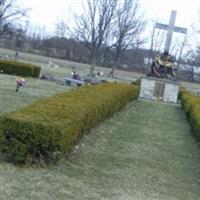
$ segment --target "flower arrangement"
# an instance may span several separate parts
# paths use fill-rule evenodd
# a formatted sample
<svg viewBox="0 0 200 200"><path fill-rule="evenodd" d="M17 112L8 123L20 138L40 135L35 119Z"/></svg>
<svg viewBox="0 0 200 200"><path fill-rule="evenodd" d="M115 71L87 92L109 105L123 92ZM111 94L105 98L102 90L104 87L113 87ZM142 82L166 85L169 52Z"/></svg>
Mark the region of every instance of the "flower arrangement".
<svg viewBox="0 0 200 200"><path fill-rule="evenodd" d="M26 84L26 80L24 78L20 78L20 77L16 79L16 92L18 92L20 87L23 86L27 85Z"/></svg>

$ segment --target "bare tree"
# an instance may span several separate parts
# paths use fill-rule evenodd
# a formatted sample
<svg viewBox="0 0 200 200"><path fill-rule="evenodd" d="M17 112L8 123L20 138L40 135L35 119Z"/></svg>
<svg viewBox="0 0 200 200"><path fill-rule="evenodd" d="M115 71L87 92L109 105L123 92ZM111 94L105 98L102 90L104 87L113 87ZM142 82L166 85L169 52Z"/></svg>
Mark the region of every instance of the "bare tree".
<svg viewBox="0 0 200 200"><path fill-rule="evenodd" d="M192 49L190 49L190 55L193 61L194 62L200 66L200 23L198 22L199 23L195 24L191 27L191 31L189 36L190 36L189 38ZM199 18L200 20L200 16L199 14Z"/></svg>
<svg viewBox="0 0 200 200"><path fill-rule="evenodd" d="M91 61L90 76L92 76L94 72L94 68L98 58L100 50L102 46L105 41L105 37L110 24L112 22L115 11L117 5L117 1L115 0L87 0L87 2L84 8L84 14L81 15L76 17L76 25L75 32L76 38L80 41L86 46L89 51Z"/></svg>
<svg viewBox="0 0 200 200"><path fill-rule="evenodd" d="M17 28L15 30L15 47L22 49L24 46L26 42L26 31L21 27Z"/></svg>
<svg viewBox="0 0 200 200"><path fill-rule="evenodd" d="M68 28L64 20L63 19L59 19L55 25L55 32L57 36L62 38L66 36L66 35Z"/></svg>
<svg viewBox="0 0 200 200"><path fill-rule="evenodd" d="M9 24L11 24L15 21L20 19L22 17L26 15L28 9L22 8L21 8L17 5L17 1L15 0L0 0L0 29L2 33L3 29L3 28Z"/></svg>
<svg viewBox="0 0 200 200"><path fill-rule="evenodd" d="M181 63L182 57L185 47L189 46L188 45L187 41L187 37L185 36L183 41L179 44L178 45L180 49L180 51L176 54L178 55L174 55L177 57L177 64L176 65L178 71L179 66Z"/></svg>
<svg viewBox="0 0 200 200"><path fill-rule="evenodd" d="M166 36L165 32L161 30L157 30L155 29L155 25L154 25L150 38L151 42L150 40L151 44L149 53L148 64L151 64L151 58L152 60L155 56L157 52L161 51L162 46L163 46L165 41L164 40L165 36Z"/></svg>
<svg viewBox="0 0 200 200"><path fill-rule="evenodd" d="M191 27L186 39L183 43L183 48L184 48L183 52L183 56L181 56L180 61L182 62L185 60L186 60L186 64L181 64L179 68L184 68L184 69L187 73L187 79L188 77L190 81L199 81L200 79L200 74L199 70L200 66L200 44L199 46L200 38L200 24L196 24L196 25ZM183 59L184 57L185 59Z"/></svg>
<svg viewBox="0 0 200 200"><path fill-rule="evenodd" d="M178 76L183 79L186 80L188 80L194 82L195 80L195 69L194 71L195 66L193 65L196 64L190 61L186 61L188 62L182 62L180 67L178 69ZM190 55L189 54L193 52L189 51L188 51L185 56L190 57Z"/></svg>
<svg viewBox="0 0 200 200"><path fill-rule="evenodd" d="M145 26L145 22L139 14L139 1L137 0L125 0L120 3L119 3L117 8L116 11L116 16L114 25L111 29L112 33L112 39L114 43L114 45L113 45L115 49L114 54L115 64L113 65L112 72L112 76L116 67L119 67L121 63L121 57L124 51L128 48L133 47L137 48L145 41L140 39L140 35L142 31L143 31Z"/></svg>

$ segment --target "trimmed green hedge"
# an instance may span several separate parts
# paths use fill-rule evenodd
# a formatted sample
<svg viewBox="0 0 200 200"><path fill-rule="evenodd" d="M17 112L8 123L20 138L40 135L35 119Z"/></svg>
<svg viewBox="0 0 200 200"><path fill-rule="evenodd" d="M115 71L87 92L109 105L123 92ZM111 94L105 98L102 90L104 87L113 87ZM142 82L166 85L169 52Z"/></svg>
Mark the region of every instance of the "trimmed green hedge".
<svg viewBox="0 0 200 200"><path fill-rule="evenodd" d="M3 71L3 73L8 74L14 74L19 76L30 77L34 77L38 78L40 74L41 68L41 67L28 64L18 62L10 61L0 61L0 71Z"/></svg>
<svg viewBox="0 0 200 200"><path fill-rule="evenodd" d="M190 93L184 90L182 90L180 95L181 101L182 106L184 110L192 128L194 134L199 141L200 141L200 97L193 95Z"/></svg>
<svg viewBox="0 0 200 200"><path fill-rule="evenodd" d="M139 93L139 87L133 85L118 83L104 83L94 86L91 85L87 86L83 86L77 89L71 91L58 94L48 99L42 100L38 100L20 111L7 114L0 119L0 149L7 157L11 161L15 163L21 163L30 164L43 162L48 163L57 160L58 158L66 153L71 151L78 140L83 134L88 133L90 129L96 126L99 122L112 115L124 107L126 103L137 98Z"/></svg>
<svg viewBox="0 0 200 200"><path fill-rule="evenodd" d="M131 82L131 84L141 86L141 79L137 79L136 81Z"/></svg>

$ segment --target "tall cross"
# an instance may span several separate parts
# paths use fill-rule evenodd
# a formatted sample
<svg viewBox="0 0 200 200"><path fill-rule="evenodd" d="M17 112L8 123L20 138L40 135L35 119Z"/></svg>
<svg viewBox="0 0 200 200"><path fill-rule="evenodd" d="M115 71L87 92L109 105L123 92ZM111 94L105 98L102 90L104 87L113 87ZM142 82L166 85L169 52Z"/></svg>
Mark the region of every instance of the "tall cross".
<svg viewBox="0 0 200 200"><path fill-rule="evenodd" d="M173 32L184 33L182 34L187 34L187 29L185 28L175 26L176 17L177 11L172 10L171 13L170 22L169 20L169 25L164 24L160 23L156 23L155 28L166 30L168 31L167 34L167 36L165 46L165 50L167 50L169 52L171 44L173 33Z"/></svg>

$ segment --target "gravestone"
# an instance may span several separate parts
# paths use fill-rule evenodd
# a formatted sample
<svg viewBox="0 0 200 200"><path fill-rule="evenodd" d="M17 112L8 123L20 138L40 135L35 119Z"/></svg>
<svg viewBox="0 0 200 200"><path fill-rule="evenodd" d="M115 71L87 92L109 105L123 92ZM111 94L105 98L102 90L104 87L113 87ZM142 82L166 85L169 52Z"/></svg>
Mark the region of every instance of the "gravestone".
<svg viewBox="0 0 200 200"><path fill-rule="evenodd" d="M165 83L165 88L163 98L164 101L167 102L177 103L178 96L179 90L179 84L172 83L168 82Z"/></svg>
<svg viewBox="0 0 200 200"><path fill-rule="evenodd" d="M43 75L39 78L41 79L49 81L54 81L56 79L50 74L41 74Z"/></svg>
<svg viewBox="0 0 200 200"><path fill-rule="evenodd" d="M83 81L71 78L66 77L65 79L64 77L64 85L72 86L77 87L81 86L81 85L85 84Z"/></svg>
<svg viewBox="0 0 200 200"><path fill-rule="evenodd" d="M165 102L176 103L177 103L179 88L179 84L176 82L170 81L170 80L154 78L155 77L144 77L146 78L142 78L141 82L140 97L143 98L150 100L161 100Z"/></svg>

